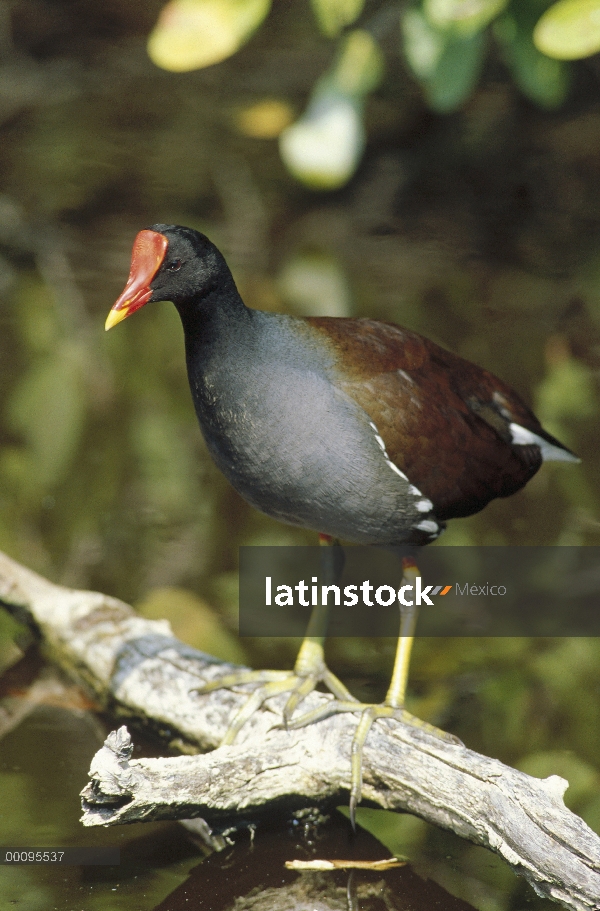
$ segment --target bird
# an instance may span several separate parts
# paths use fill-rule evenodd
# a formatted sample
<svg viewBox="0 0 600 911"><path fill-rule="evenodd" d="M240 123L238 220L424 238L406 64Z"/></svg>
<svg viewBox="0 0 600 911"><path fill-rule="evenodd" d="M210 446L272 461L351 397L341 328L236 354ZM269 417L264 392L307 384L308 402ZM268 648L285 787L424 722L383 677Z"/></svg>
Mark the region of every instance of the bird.
<svg viewBox="0 0 600 911"><path fill-rule="evenodd" d="M534 476L544 460L580 461L570 450L545 430L532 411L511 387L491 373L410 330L391 323L366 318L302 317L247 308L222 253L203 233L180 225L156 224L136 234L127 284L107 316L106 329L113 327L149 302L172 301L183 325L188 379L197 418L211 457L235 489L253 507L282 522L316 531L327 548L324 566L332 579L336 574L336 549L340 541L379 546L425 545L437 540L448 520L477 513L493 499L512 496ZM379 717L403 718L445 736L403 709L409 660L416 620L416 612L403 608L393 679L384 704L364 707L324 663L326 611L312 617L293 671L243 671L204 687L200 692L246 682L262 684L233 720L223 742L231 742L254 711L269 697L288 692L283 718L289 727L314 722L336 711L361 712L353 744L351 798L352 820L362 789L362 749L372 723ZM329 705L291 721L295 709L320 681L335 695ZM419 573L413 558L404 559L404 576L409 583Z"/></svg>

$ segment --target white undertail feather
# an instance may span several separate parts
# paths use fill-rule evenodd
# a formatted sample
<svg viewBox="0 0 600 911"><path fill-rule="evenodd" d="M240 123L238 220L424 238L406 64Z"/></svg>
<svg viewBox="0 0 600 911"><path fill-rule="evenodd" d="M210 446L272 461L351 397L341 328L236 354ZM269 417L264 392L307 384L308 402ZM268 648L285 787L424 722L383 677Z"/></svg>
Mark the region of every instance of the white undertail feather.
<svg viewBox="0 0 600 911"><path fill-rule="evenodd" d="M512 442L517 445L529 445L533 444L539 446L544 461L554 461L581 462L579 458L561 448L550 443L546 440L529 430L515 423L510 423L509 427L512 437Z"/></svg>
<svg viewBox="0 0 600 911"><path fill-rule="evenodd" d="M439 535L440 529L438 523L432 520L424 520L420 522L414 527L420 530L431 535Z"/></svg>

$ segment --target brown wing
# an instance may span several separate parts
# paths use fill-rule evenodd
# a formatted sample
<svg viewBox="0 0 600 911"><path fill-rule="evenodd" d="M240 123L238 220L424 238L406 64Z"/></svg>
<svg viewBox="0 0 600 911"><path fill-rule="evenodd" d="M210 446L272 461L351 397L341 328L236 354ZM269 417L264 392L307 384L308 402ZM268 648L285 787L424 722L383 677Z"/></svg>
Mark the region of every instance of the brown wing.
<svg viewBox="0 0 600 911"><path fill-rule="evenodd" d="M340 386L365 410L377 427L391 459L434 504L436 517L443 519L469 515L480 510L493 498L508 496L520 489L539 469L542 459L538 445L513 445L509 425L514 422L560 446L558 442L545 433L536 417L511 388L489 372L441 348L427 339L393 324L365 319L326 318L310 318L306 321L332 344L332 352L336 360Z"/></svg>

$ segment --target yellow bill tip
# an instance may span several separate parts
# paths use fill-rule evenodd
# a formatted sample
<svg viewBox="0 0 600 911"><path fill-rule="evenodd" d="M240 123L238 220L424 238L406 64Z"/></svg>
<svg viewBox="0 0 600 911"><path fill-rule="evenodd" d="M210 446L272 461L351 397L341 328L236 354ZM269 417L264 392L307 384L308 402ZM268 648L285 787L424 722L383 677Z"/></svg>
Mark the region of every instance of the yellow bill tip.
<svg viewBox="0 0 600 911"><path fill-rule="evenodd" d="M119 323L123 320L128 316L129 312L127 308L123 308L121 309L111 309L107 317L105 324L105 331L107 331Z"/></svg>

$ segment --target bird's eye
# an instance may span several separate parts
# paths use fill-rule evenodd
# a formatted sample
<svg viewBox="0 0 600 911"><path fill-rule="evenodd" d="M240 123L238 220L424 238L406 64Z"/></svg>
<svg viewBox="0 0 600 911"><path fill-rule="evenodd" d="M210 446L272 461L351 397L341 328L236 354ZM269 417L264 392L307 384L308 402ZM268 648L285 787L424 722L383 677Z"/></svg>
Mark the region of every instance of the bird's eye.
<svg viewBox="0 0 600 911"><path fill-rule="evenodd" d="M166 267L168 271L175 272L180 270L182 264L180 259L176 259L167 263Z"/></svg>

